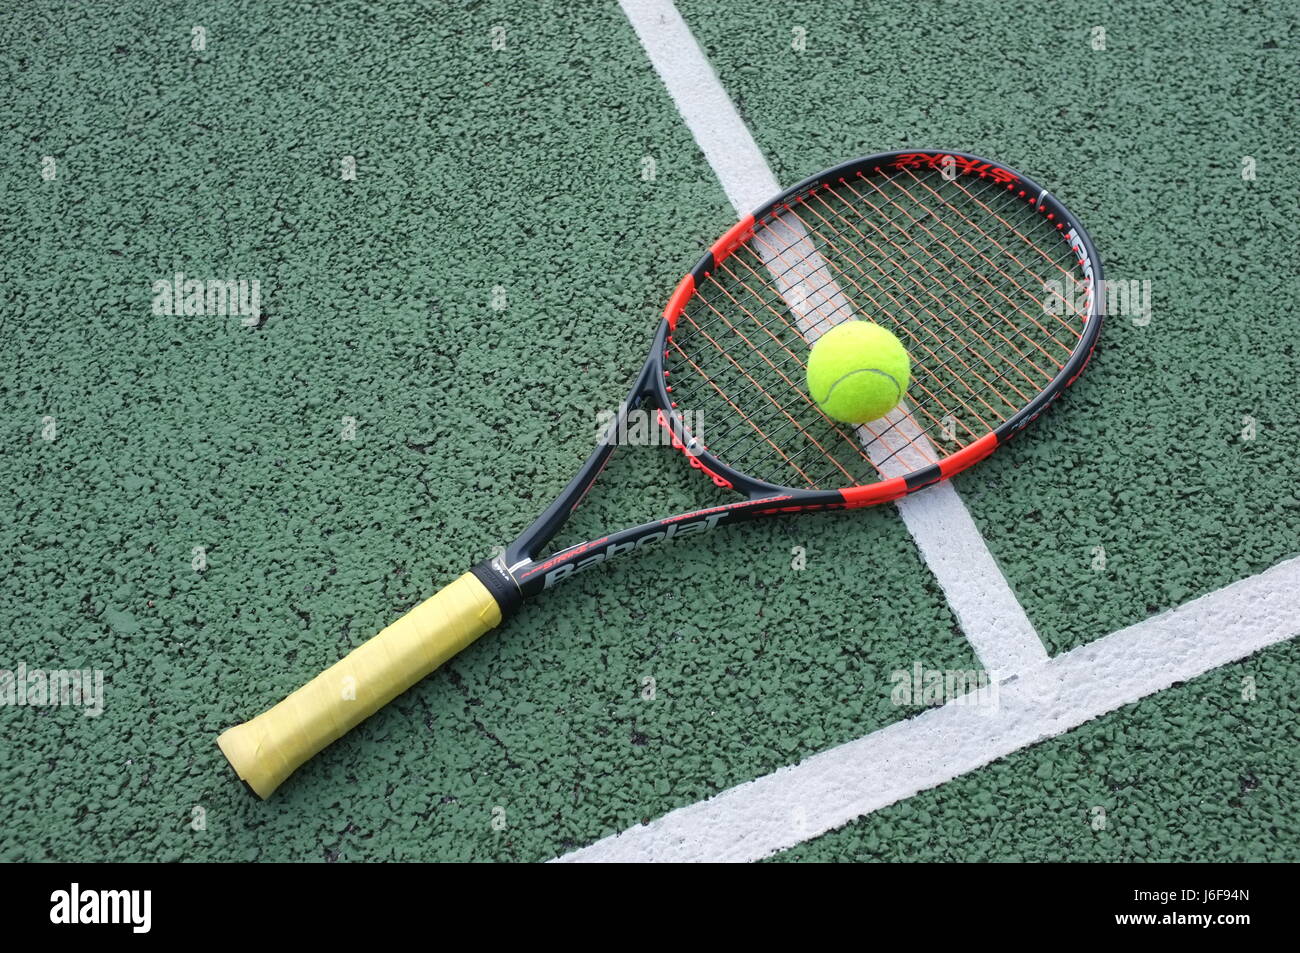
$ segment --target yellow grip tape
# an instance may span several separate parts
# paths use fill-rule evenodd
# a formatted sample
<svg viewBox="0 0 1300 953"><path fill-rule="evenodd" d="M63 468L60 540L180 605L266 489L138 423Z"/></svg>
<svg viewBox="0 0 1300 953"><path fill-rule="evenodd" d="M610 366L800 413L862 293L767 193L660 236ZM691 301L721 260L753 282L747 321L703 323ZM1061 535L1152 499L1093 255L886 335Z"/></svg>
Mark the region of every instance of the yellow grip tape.
<svg viewBox="0 0 1300 953"><path fill-rule="evenodd" d="M261 798L267 798L299 766L501 622L500 606L481 581L468 572L386 628L271 709L244 724L228 729L217 739L221 749L239 775Z"/></svg>

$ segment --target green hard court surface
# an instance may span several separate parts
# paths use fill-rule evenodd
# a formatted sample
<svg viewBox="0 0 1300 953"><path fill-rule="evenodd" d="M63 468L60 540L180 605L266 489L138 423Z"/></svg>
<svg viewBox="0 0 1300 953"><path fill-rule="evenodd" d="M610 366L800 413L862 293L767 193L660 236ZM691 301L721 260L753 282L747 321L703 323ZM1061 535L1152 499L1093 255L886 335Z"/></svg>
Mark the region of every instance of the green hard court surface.
<svg viewBox="0 0 1300 953"><path fill-rule="evenodd" d="M269 706L519 531L563 486L592 443L596 412L624 396L669 290L735 214L616 3L28 3L0 11L3 453L0 457L0 669L102 669L107 703L99 718L59 707L0 707L0 860L546 860L916 714L889 701L891 671L979 665L894 507L744 524L589 571L524 611L314 760L265 803L241 787L214 743L217 733ZM1052 656L1271 567L1299 551L1295 129L1300 118L1300 21L1290 3L1100 4L679 2L678 7L777 176L786 185L850 155L938 145L1000 157L1052 186L1090 228L1111 278L1151 281L1151 321L1113 316L1087 375L1031 430L955 484ZM1112 713L784 852L776 860L1293 860L1298 850L1300 650L1288 641ZM619 452L565 538L728 499L671 452L638 447ZM153 282L175 275L260 279L262 319L152 314Z"/></svg>

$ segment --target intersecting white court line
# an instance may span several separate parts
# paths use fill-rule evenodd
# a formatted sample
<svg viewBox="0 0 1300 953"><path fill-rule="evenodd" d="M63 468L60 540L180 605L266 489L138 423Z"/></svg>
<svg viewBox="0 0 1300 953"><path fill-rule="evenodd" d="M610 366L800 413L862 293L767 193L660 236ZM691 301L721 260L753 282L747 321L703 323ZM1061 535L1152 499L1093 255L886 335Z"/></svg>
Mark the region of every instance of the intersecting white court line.
<svg viewBox="0 0 1300 953"><path fill-rule="evenodd" d="M561 857L558 861L749 861L768 856L1135 701L1300 634L1300 557L1051 660L955 491L943 483L900 501L898 508L984 666L998 675L998 705L964 705L958 700L893 725ZM677 10L669 0L619 0L650 59L739 215L744 215L779 190L770 170Z"/></svg>
<svg viewBox="0 0 1300 953"><path fill-rule="evenodd" d="M950 780L1032 744L1063 733L1105 713L1300 634L1300 557L1064 654L1000 686L995 708L952 702L812 757L559 858L563 862L705 861L754 861L786 849L893 803Z"/></svg>
<svg viewBox="0 0 1300 953"><path fill-rule="evenodd" d="M899 501L896 505L924 560L943 590L948 603L985 669L996 679L1006 678L1048 661L1046 650L955 489L942 483ZM739 216L744 216L780 191L770 168L699 46L671 0L620 0L620 5L638 35L648 57Z"/></svg>

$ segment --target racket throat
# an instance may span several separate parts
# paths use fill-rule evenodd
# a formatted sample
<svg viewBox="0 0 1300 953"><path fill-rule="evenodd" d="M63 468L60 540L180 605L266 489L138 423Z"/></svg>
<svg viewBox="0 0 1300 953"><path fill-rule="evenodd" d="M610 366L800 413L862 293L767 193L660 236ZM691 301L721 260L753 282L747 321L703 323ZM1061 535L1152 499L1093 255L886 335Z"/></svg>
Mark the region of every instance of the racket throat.
<svg viewBox="0 0 1300 953"><path fill-rule="evenodd" d="M539 591L548 589L575 574L619 556L639 551L646 547L713 529L731 513L724 511L704 515L701 519L687 520L675 518L633 528L603 539L577 546L558 554L537 567L533 567L524 575L541 576Z"/></svg>

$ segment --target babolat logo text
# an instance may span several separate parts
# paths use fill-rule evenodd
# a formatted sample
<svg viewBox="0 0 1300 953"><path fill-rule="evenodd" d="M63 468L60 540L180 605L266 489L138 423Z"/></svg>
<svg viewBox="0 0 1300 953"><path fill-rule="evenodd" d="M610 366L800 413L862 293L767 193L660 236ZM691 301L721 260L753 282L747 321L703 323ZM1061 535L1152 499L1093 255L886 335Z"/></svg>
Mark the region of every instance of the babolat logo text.
<svg viewBox="0 0 1300 953"><path fill-rule="evenodd" d="M655 531L636 539L621 543L612 543L575 562L563 565L547 573L543 588L547 588L574 573L583 570L614 557L638 550L643 547L682 536L690 535L714 528L728 513L712 514L700 520L690 522L670 523L660 531Z"/></svg>
<svg viewBox="0 0 1300 953"><path fill-rule="evenodd" d="M133 933L149 933L151 926L151 890L83 890L75 881L68 890L54 891L51 895L50 922L57 925L91 924L96 925L129 924Z"/></svg>

